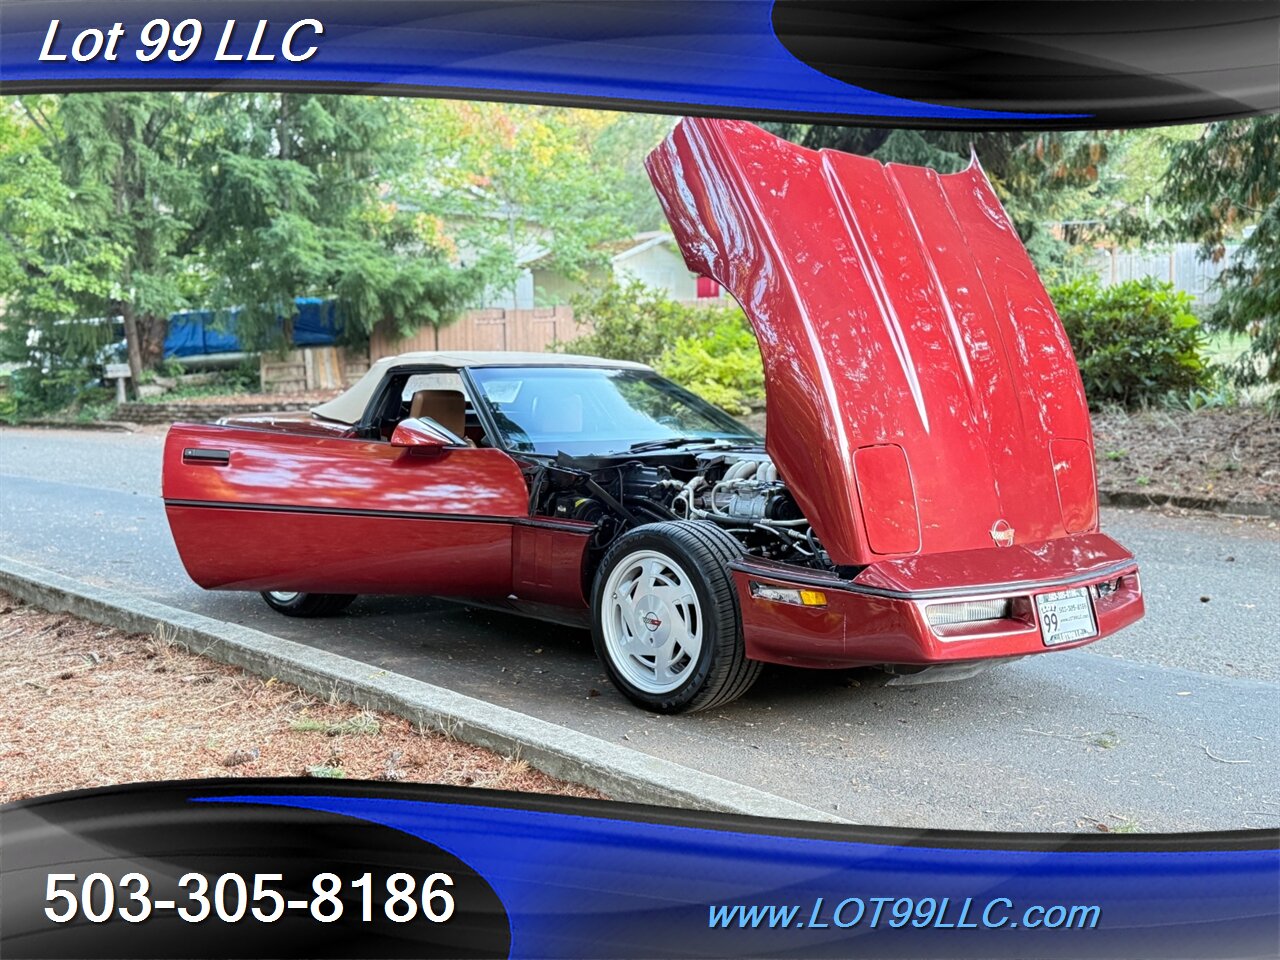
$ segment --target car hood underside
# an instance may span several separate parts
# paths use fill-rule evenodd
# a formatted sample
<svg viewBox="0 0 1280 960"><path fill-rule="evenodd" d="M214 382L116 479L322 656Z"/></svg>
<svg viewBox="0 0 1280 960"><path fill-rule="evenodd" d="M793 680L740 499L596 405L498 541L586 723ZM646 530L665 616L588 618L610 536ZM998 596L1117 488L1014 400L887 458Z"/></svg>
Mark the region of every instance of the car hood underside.
<svg viewBox="0 0 1280 960"><path fill-rule="evenodd" d="M742 305L757 335L767 379L768 451L835 564L864 565L888 558L1040 542L1096 529L1097 511L1091 428L1082 386L1068 339L1017 233L976 161L953 175L836 152L806 150L742 121L683 119L646 163L689 269L719 281Z"/></svg>

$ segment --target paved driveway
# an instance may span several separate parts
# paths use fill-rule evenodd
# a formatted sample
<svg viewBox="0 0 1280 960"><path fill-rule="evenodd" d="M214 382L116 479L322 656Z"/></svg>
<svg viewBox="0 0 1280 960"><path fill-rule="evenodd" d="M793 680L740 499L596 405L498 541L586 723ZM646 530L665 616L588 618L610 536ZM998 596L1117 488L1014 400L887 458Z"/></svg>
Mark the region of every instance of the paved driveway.
<svg viewBox="0 0 1280 960"><path fill-rule="evenodd" d="M1104 528L1140 556L1149 616L1130 631L1082 650L1023 660L964 682L891 688L876 670L821 673L773 668L747 698L709 714L670 718L640 713L612 691L582 632L431 600L364 597L334 621L296 621L273 614L256 596L202 592L186 579L170 539L158 495L161 435L0 429L0 553L91 582L129 589L169 604L260 628L454 689L871 824L968 829L1078 830L1099 821L1118 828L1154 831L1280 826L1280 625L1280 532L1265 523L1104 510Z"/></svg>

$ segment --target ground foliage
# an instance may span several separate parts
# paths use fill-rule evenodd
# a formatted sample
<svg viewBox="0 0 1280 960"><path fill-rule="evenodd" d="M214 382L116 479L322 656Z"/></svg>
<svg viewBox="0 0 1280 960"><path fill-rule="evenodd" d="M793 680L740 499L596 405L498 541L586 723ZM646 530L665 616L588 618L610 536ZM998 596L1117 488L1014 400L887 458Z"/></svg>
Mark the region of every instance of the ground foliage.
<svg viewBox="0 0 1280 960"><path fill-rule="evenodd" d="M7 693L0 703L0 723L6 731L4 762L0 767L0 803L62 791L131 782L219 777L321 777L418 782L598 798L596 791L549 777L519 758L507 758L440 733L424 730L397 716L363 710L349 703L315 698L291 685L255 676L186 651L165 634L129 635L63 614L46 612L0 592L0 679Z"/></svg>

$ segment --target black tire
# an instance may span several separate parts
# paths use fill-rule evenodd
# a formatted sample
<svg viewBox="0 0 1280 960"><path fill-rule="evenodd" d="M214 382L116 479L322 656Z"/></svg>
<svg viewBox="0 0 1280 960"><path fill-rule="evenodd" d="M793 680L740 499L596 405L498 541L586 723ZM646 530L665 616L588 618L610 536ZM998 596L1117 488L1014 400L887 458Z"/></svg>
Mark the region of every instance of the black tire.
<svg viewBox="0 0 1280 960"><path fill-rule="evenodd" d="M311 593L275 594L269 591L263 591L261 595L271 608L287 616L303 618L316 618L332 616L341 612L356 599L356 595ZM289 595L289 599L281 598Z"/></svg>
<svg viewBox="0 0 1280 960"><path fill-rule="evenodd" d="M707 521L679 521L659 522L638 527L621 536L605 554L595 576L592 591L592 633L595 650L614 685L634 704L655 712L671 714L703 710L729 703L746 693L759 676L763 664L746 658L738 596L727 564L744 553L741 544L722 529ZM629 681L613 661L605 636L605 587L616 567L639 551L654 551L672 559L687 574L698 603L702 629L701 648L683 683L671 691L651 693Z"/></svg>

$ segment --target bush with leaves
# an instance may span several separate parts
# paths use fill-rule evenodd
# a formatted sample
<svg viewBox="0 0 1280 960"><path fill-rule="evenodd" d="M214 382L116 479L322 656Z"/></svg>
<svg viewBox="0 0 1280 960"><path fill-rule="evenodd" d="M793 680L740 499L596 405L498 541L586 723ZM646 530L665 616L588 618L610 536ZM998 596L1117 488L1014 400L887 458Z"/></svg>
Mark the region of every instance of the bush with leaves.
<svg viewBox="0 0 1280 960"><path fill-rule="evenodd" d="M756 338L739 313L721 321L700 336L681 336L656 360L655 367L661 374L695 392L713 404L739 416L749 413L752 404L762 402L764 398L764 382L763 369Z"/></svg>
<svg viewBox="0 0 1280 960"><path fill-rule="evenodd" d="M19 367L10 374L4 401L0 405L0 418L9 422L18 422L68 410L75 412L87 404L99 404L109 397L109 392L100 387L94 375L83 368L61 365L48 369L33 366Z"/></svg>
<svg viewBox="0 0 1280 960"><path fill-rule="evenodd" d="M1163 400L1170 392L1185 393L1210 387L1213 377L1204 357L1205 338L1197 317L1191 312L1192 298L1169 285L1146 278L1104 287L1091 277L1053 287L1050 292L1073 346L1090 405L1096 408L1112 403L1127 407Z"/></svg>
<svg viewBox="0 0 1280 960"><path fill-rule="evenodd" d="M611 280L601 287L575 296L570 300L575 319L580 327L589 326L592 331L555 345L556 350L651 364L680 336L690 334L703 327L707 321L714 322L711 313L673 301L660 292L636 280L623 284Z"/></svg>
<svg viewBox="0 0 1280 960"><path fill-rule="evenodd" d="M729 411L744 413L764 396L763 374L757 343L744 314L736 304L692 305L668 299L664 294L635 280L624 285L612 280L603 287L571 299L575 317L580 325L590 325L593 331L555 345L555 350L647 363L667 377Z"/></svg>

